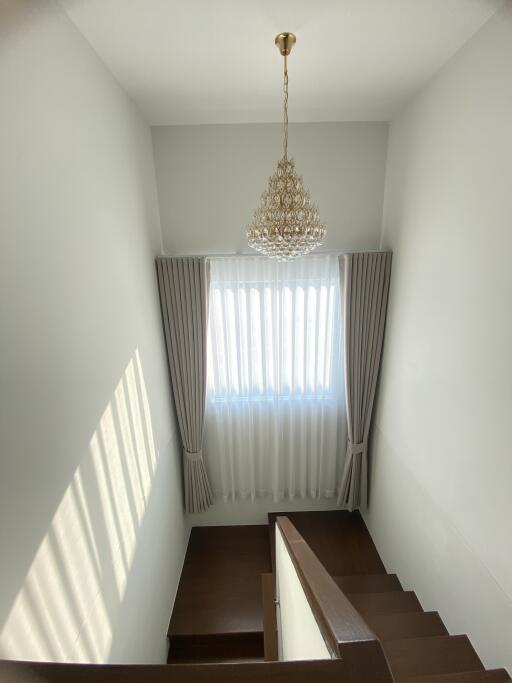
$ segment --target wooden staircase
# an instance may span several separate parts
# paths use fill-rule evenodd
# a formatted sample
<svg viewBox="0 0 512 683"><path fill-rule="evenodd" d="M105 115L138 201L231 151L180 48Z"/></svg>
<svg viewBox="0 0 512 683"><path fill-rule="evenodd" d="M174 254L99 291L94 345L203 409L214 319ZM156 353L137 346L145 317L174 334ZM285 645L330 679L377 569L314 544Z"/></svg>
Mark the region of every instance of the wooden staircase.
<svg viewBox="0 0 512 683"><path fill-rule="evenodd" d="M352 551L356 548L356 557L349 560L359 568L357 573L332 574L335 581L381 642L393 676L397 683L463 683L483 682L502 683L511 680L505 670L486 671L482 663L466 635L450 635L437 612L424 612L414 591L404 591L396 574L386 574L383 564L378 572L366 572L366 566L377 566L373 553L377 552L359 513L338 512L334 513L286 513L308 544L315 547L315 552L326 568L340 568L339 564L344 559L336 555L344 550L343 541L340 548L336 540L343 536L341 520L337 525L334 518L338 515L346 515L345 524L353 520L354 532L349 538ZM327 538L324 523L326 514L330 517L327 521L329 539ZM365 534L360 530L364 527Z"/></svg>
<svg viewBox="0 0 512 683"><path fill-rule="evenodd" d="M359 513L334 512L285 513L331 575L336 583L381 642L394 679L398 683L501 683L511 680L505 670L486 671L482 663L466 635L450 635L437 612L424 611L414 591L404 590L397 575L387 573ZM224 559L197 550L198 541L193 533L169 631L170 647L169 662L199 661L204 662L263 660L264 655L263 600L261 592L261 575L274 569L273 551L276 514L269 514L269 525L265 533L269 544L264 550L261 541L263 531L261 527L238 527L238 533L232 531L233 527L215 527L195 533L203 540L210 533L222 540ZM259 538L258 557L248 549L252 538ZM240 616L247 607L246 622ZM191 591L193 598L184 594ZM239 629L242 621L246 628ZM231 535L228 542L224 534Z"/></svg>
<svg viewBox="0 0 512 683"><path fill-rule="evenodd" d="M511 680L504 668L487 672L466 635L449 635L437 611L424 612L415 592L404 590L396 574L387 574L359 513L336 512L286 513L278 522L282 540L296 571L331 658L302 661L277 661L276 616L274 601L273 546L275 539L275 515L269 515L269 526L195 528L192 532L169 629L170 651L167 665L105 665L0 660L0 681L39 681L43 683L204 683L399 683L504 683Z"/></svg>

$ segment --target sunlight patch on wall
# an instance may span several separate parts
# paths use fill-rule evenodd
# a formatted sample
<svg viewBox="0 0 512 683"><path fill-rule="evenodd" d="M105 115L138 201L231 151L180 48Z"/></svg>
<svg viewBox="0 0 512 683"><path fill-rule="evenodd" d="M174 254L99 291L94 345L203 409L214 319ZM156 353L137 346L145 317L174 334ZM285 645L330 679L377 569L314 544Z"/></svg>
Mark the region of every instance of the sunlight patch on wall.
<svg viewBox="0 0 512 683"><path fill-rule="evenodd" d="M138 348L127 366L90 440L88 453L77 468L35 557L0 635L0 658L102 663L107 661L112 642L112 628L123 600L136 548L138 534L147 506L157 460L147 393Z"/></svg>

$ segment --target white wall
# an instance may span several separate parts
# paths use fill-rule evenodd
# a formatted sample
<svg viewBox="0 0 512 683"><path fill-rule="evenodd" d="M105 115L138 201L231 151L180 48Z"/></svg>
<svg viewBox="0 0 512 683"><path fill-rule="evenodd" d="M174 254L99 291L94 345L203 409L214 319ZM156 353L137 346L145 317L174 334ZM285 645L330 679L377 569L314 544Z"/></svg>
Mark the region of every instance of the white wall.
<svg viewBox="0 0 512 683"><path fill-rule="evenodd" d="M152 128L153 141L164 249L170 255L248 252L245 235L246 227L282 151L282 126L278 124L244 124L236 125L169 126ZM318 123L320 124L290 124L290 153L320 209L322 219L329 231L324 250L337 251L379 248L388 126L384 123ZM331 509L336 507L336 498L316 500L308 499L274 503L270 497L255 501L217 502L207 512L192 516L193 525L266 523L268 511Z"/></svg>
<svg viewBox="0 0 512 683"><path fill-rule="evenodd" d="M194 514L190 516L191 521L194 526L207 526L241 524L268 524L268 512L279 512L325 510L339 509L337 502L337 496L330 498L296 498L292 500L283 500L275 502L271 496L257 498L253 501L249 500L224 501L219 497L205 513Z"/></svg>
<svg viewBox="0 0 512 683"><path fill-rule="evenodd" d="M276 547L275 551L276 565L276 595L279 601L277 614L278 630L279 659L284 661L299 660L331 659L331 655L327 647L296 570L285 543L280 528L276 524Z"/></svg>
<svg viewBox="0 0 512 683"><path fill-rule="evenodd" d="M388 569L397 571L406 586L415 588L425 609L438 609L451 632L467 632L487 666L507 666L512 672L512 548L510 527L512 518L512 468L510 418L512 413L512 76L512 9L511 5L490 21L391 124L382 246L394 250L392 282L383 367L373 443L370 506L367 522Z"/></svg>
<svg viewBox="0 0 512 683"><path fill-rule="evenodd" d="M278 124L243 124L157 127L152 129L164 247L167 255L248 252L245 230L282 152L282 126ZM329 230L324 250L378 249L382 210L387 136L387 123L311 123L290 125L289 140L290 155L295 158L298 170L319 206L321 218Z"/></svg>
<svg viewBox="0 0 512 683"><path fill-rule="evenodd" d="M2 2L0 22L0 302L1 314L0 337L0 657L83 661L156 662L165 660L167 626L188 534L182 513L181 478L170 405L153 259L161 249L150 130L80 34L56 6L43 0Z"/></svg>

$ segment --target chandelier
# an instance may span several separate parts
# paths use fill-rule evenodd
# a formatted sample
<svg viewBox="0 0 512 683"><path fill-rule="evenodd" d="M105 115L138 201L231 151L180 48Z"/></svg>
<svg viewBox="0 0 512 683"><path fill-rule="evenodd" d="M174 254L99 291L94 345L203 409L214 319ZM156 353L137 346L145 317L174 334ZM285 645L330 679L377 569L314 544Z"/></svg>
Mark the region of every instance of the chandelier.
<svg viewBox="0 0 512 683"><path fill-rule="evenodd" d="M294 33L279 33L274 40L284 59L284 107L283 130L283 157L277 164L277 171L269 178L267 188L261 196L260 204L254 213L252 221L247 230L247 238L249 246L267 256L282 261L287 261L306 254L318 247L325 238L326 230L319 220L318 208L311 200L309 192L304 188L302 178L296 173L294 160L288 158L288 77L287 58L296 40Z"/></svg>

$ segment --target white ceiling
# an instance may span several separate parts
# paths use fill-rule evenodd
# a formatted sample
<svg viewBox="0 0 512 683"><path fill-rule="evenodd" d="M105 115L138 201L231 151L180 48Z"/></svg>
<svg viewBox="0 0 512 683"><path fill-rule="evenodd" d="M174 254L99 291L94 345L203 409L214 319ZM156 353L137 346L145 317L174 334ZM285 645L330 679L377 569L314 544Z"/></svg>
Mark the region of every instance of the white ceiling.
<svg viewBox="0 0 512 683"><path fill-rule="evenodd" d="M289 61L290 83L290 120L298 121L388 120L418 88L422 86L503 4L503 0L60 0L62 7L153 125L279 121L281 117L282 59L273 43L275 33L292 30L297 36L297 43Z"/></svg>

